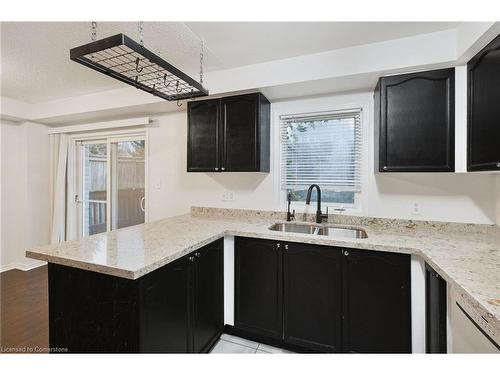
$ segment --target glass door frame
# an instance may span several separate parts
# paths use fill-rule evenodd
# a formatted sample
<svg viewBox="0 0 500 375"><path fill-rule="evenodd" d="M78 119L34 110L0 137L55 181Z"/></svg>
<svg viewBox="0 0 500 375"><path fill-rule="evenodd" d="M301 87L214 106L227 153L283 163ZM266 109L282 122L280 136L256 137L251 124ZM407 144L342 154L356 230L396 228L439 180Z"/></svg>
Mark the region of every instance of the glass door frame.
<svg viewBox="0 0 500 375"><path fill-rule="evenodd" d="M111 231L112 224L111 189L112 173L114 173L112 166L111 143L143 140L145 144L145 179L144 196L145 200L144 211L144 221L148 222L149 201L148 174L148 160L149 150L147 132L133 133L123 133L84 135L71 137L74 144L75 156L75 202L77 215L76 215L78 238L84 237L84 231L85 213L83 197L85 190L84 186L85 180L82 176L84 169L85 158L84 153L84 146L88 144L99 144L106 143L107 155L106 202L106 232Z"/></svg>

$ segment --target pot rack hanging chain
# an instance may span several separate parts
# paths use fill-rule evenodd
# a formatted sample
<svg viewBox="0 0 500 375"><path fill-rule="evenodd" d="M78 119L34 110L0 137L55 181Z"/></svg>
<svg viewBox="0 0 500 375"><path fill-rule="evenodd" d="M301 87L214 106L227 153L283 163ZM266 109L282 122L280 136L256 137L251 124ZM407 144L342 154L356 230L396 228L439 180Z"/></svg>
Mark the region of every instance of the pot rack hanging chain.
<svg viewBox="0 0 500 375"><path fill-rule="evenodd" d="M97 37L97 23L96 21L92 21L91 24L91 41L94 42L96 41ZM91 58L94 59L94 54L91 54Z"/></svg>
<svg viewBox="0 0 500 375"><path fill-rule="evenodd" d="M96 21L92 21L91 24L91 30L92 28L91 35L91 39L93 42L96 41L97 35L97 23Z"/></svg>
<svg viewBox="0 0 500 375"><path fill-rule="evenodd" d="M204 74L203 70L204 56L204 43L203 39L201 39L201 43L200 60L200 84L204 85L203 84L203 78Z"/></svg>
<svg viewBox="0 0 500 375"><path fill-rule="evenodd" d="M141 21L139 21L137 27L138 27L139 41L141 46L144 47L143 34L143 22Z"/></svg>

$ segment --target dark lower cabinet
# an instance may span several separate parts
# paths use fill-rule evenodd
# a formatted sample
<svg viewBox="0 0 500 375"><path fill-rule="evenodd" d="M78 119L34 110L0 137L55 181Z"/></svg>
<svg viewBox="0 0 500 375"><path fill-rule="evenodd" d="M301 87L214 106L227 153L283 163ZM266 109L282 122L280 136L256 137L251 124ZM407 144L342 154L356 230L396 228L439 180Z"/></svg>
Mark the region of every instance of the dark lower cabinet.
<svg viewBox="0 0 500 375"><path fill-rule="evenodd" d="M220 241L207 246L194 254L196 261L194 262L193 283L192 324L192 347L190 351L196 353L207 352L211 347L223 329L223 262L223 257L222 244Z"/></svg>
<svg viewBox="0 0 500 375"><path fill-rule="evenodd" d="M405 254L400 254L363 250L343 249L343 305L342 320L343 352L366 353L411 353L411 289L410 256Z"/></svg>
<svg viewBox="0 0 500 375"><path fill-rule="evenodd" d="M342 293L341 280L341 251L330 247L293 243L283 245L285 248L283 257L284 315L284 342L305 347L314 350L325 352L341 352L341 297Z"/></svg>
<svg viewBox="0 0 500 375"><path fill-rule="evenodd" d="M445 280L434 270L426 263L425 283L426 287L426 353L447 353L447 348L447 285Z"/></svg>
<svg viewBox="0 0 500 375"><path fill-rule="evenodd" d="M235 330L229 332L252 339L270 343L297 351L312 352L401 353L411 353L411 312L410 255L363 250L343 249L333 247L236 237L235 245Z"/></svg>
<svg viewBox="0 0 500 375"><path fill-rule="evenodd" d="M62 353L66 350L71 353L122 353L139 352L140 348L139 297L138 283L130 280L60 265L48 263L49 318L49 348L60 348Z"/></svg>
<svg viewBox="0 0 500 375"><path fill-rule="evenodd" d="M67 348L69 352L84 353L118 353L122 352L143 353L176 353L207 352L217 340L223 328L223 240L219 240L191 254L135 280L131 280L55 264L49 263L49 339L50 347Z"/></svg>
<svg viewBox="0 0 500 375"><path fill-rule="evenodd" d="M283 324L282 309L282 252L281 245L273 241L249 238L235 237L235 317L234 321L235 327L251 333L268 337L282 339L282 328Z"/></svg>
<svg viewBox="0 0 500 375"><path fill-rule="evenodd" d="M140 293L139 312L140 352L159 353L186 353L189 348L188 334L190 322L188 312L189 307L190 275L190 264L187 258L183 258L139 279L139 288Z"/></svg>

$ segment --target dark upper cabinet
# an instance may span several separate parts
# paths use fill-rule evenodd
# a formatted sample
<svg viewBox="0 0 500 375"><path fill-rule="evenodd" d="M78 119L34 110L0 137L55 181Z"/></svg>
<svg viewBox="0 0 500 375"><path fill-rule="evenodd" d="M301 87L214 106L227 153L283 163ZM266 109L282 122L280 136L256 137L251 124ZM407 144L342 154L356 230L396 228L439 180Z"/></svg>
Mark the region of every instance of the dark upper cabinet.
<svg viewBox="0 0 500 375"><path fill-rule="evenodd" d="M425 307L426 315L426 353L446 353L447 351L447 301L447 288L446 281L434 270L426 263L425 281L426 293L426 303Z"/></svg>
<svg viewBox="0 0 500 375"><path fill-rule="evenodd" d="M275 338L282 339L282 249L279 243L272 241L251 238L235 237L235 317L234 321L235 327L254 334Z"/></svg>
<svg viewBox="0 0 500 375"><path fill-rule="evenodd" d="M500 64L500 34L473 58L467 63L468 80L468 171L500 170Z"/></svg>
<svg viewBox="0 0 500 375"><path fill-rule="evenodd" d="M256 93L209 100L201 100L188 103L188 147L187 168L188 172L269 172L270 164L270 103L262 94Z"/></svg>
<svg viewBox="0 0 500 375"><path fill-rule="evenodd" d="M187 111L188 121L188 140L187 155L188 171L197 172L211 172L219 170L220 154L219 150L220 132L220 100L210 100L189 102Z"/></svg>
<svg viewBox="0 0 500 375"><path fill-rule="evenodd" d="M293 243L283 245L285 249L283 254L284 318L284 339L287 343L304 347L313 350L324 352L341 352L341 346L341 251L330 247Z"/></svg>
<svg viewBox="0 0 500 375"><path fill-rule="evenodd" d="M345 249L343 253L343 304L343 328L343 352L368 353L411 353L411 300L410 255L361 250Z"/></svg>
<svg viewBox="0 0 500 375"><path fill-rule="evenodd" d="M252 94L223 98L221 101L221 115L223 127L223 145L222 166L223 170L232 172L245 171L269 171L269 141L270 105L266 98L260 94Z"/></svg>
<svg viewBox="0 0 500 375"><path fill-rule="evenodd" d="M375 169L381 172L454 172L454 128L455 124L454 109L455 96L454 91L455 72L453 68L384 77L380 78L375 91Z"/></svg>
<svg viewBox="0 0 500 375"><path fill-rule="evenodd" d="M223 329L223 261L223 244L221 239L199 250L194 253L195 260L193 263L193 292L192 314L193 318L192 329L192 352L196 353L207 352Z"/></svg>

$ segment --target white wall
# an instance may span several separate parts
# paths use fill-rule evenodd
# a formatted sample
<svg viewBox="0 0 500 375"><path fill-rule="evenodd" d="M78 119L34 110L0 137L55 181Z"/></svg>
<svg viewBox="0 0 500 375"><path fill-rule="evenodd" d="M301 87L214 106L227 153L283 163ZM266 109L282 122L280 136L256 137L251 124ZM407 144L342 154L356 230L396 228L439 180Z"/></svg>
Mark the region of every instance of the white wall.
<svg viewBox="0 0 500 375"><path fill-rule="evenodd" d="M276 207L275 197L273 193L273 174L255 173L186 173L187 161L187 125L185 112L178 112L157 117L149 131L149 201L148 205L149 213L149 220L155 220L161 218L189 212L190 207L194 205L267 209ZM222 193L226 190L235 192L235 202L221 202Z"/></svg>
<svg viewBox="0 0 500 375"><path fill-rule="evenodd" d="M0 127L1 135L1 202L1 258L0 270L15 268L26 269L41 263L24 257L24 253L27 248L49 243L50 203L49 186L49 145L48 128L43 125L32 123L15 123L2 120Z"/></svg>
<svg viewBox="0 0 500 375"><path fill-rule="evenodd" d="M277 126L276 119L280 113L298 113L331 110L343 108L363 107L363 187L360 214L368 216L479 223L494 223L496 219L496 191L495 176L490 174L438 174L434 173L412 174L384 174L374 173L373 148L373 93L364 93L311 98L273 103L272 146L271 153L272 161L277 150ZM267 209L280 209L279 178L277 172L279 166L271 162L271 174L243 173L186 173L186 112L181 112L156 116L154 126L149 130L150 154L149 187L150 191L149 218L152 220L189 212L189 207L193 205L242 208ZM223 191L234 191L234 202L222 202ZM410 215L410 207L417 202L421 208L421 215Z"/></svg>

